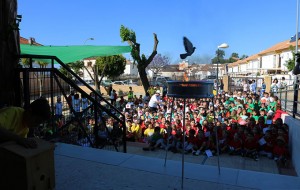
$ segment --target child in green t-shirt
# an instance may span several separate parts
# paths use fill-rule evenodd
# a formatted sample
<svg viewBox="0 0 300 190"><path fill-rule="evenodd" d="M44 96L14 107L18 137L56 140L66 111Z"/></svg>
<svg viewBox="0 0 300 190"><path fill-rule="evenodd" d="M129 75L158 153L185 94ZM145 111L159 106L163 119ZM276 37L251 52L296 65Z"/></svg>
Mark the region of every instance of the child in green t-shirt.
<svg viewBox="0 0 300 190"><path fill-rule="evenodd" d="M134 96L133 93L132 87L129 87L128 95L128 99L133 99Z"/></svg>
<svg viewBox="0 0 300 190"><path fill-rule="evenodd" d="M248 113L252 113L254 109L254 105L252 101L252 99L248 99L248 104L247 102L248 107L247 111Z"/></svg>

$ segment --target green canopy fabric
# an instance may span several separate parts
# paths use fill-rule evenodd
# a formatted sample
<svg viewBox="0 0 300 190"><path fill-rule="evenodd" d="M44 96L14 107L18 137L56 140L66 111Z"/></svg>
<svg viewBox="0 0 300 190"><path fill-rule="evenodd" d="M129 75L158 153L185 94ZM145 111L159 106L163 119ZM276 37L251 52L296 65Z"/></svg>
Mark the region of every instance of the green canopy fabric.
<svg viewBox="0 0 300 190"><path fill-rule="evenodd" d="M71 46L38 46L23 44L21 44L21 55L29 55L27 54L36 55L40 55L55 56L65 63L75 62L76 61L91 57L96 57L105 56L118 55L131 52L131 47L129 46L101 46L81 45L75 46L77 45Z"/></svg>

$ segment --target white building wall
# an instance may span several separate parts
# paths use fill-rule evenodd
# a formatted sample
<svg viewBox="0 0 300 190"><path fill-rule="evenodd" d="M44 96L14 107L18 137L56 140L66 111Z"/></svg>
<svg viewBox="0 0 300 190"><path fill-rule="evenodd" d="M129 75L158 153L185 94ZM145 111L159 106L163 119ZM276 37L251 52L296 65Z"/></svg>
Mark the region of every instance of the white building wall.
<svg viewBox="0 0 300 190"><path fill-rule="evenodd" d="M247 70L247 64L241 64L240 67L240 72L246 72Z"/></svg>
<svg viewBox="0 0 300 190"><path fill-rule="evenodd" d="M209 74L209 71L199 71L195 73L196 78L198 79L202 79L207 77L208 76L209 76L208 72Z"/></svg>
<svg viewBox="0 0 300 190"><path fill-rule="evenodd" d="M132 63L130 64L126 64L124 72L123 76L124 75L138 75L138 72L137 65L133 65ZM96 59L92 59L90 60L84 60L84 64L90 72L92 75L93 77L94 75L94 71L93 73L92 66L93 68L96 62ZM83 80L88 81L92 80L90 76L86 70L87 69L83 69ZM89 62L91 62L91 67L87 66L89 65Z"/></svg>
<svg viewBox="0 0 300 190"><path fill-rule="evenodd" d="M285 66L286 62L290 59L293 59L293 56L291 51L287 51L289 52L284 52L280 54L281 60L281 69L285 71L287 71L287 67Z"/></svg>
<svg viewBox="0 0 300 190"><path fill-rule="evenodd" d="M249 61L247 65L247 69L250 71L252 71L253 65L253 61Z"/></svg>
<svg viewBox="0 0 300 190"><path fill-rule="evenodd" d="M256 74L258 72L260 72L260 65L258 60L253 60L249 61L247 68L249 70L247 71L253 74L255 73Z"/></svg>
<svg viewBox="0 0 300 190"><path fill-rule="evenodd" d="M84 60L84 64L85 66L89 71L92 75L93 77L94 75L94 71L93 73L92 66L93 68L96 62L96 60ZM86 70L87 69L83 69L83 77L82 79L86 81L91 81L92 79ZM87 66L89 65L89 62L91 62L91 66Z"/></svg>
<svg viewBox="0 0 300 190"><path fill-rule="evenodd" d="M262 68L265 69L271 69L276 68L276 56L274 60L274 54L270 55L266 55L262 56Z"/></svg>
<svg viewBox="0 0 300 190"><path fill-rule="evenodd" d="M234 66L233 68L233 72L236 73L240 72L239 71L238 67L239 68L238 66Z"/></svg>
<svg viewBox="0 0 300 190"><path fill-rule="evenodd" d="M173 78L173 79L177 77L182 77L184 73L185 72L161 72L161 76Z"/></svg>
<svg viewBox="0 0 300 190"><path fill-rule="evenodd" d="M125 70L124 71L124 75L137 75L138 73L137 65L133 65L133 63L129 64L126 64Z"/></svg>
<svg viewBox="0 0 300 190"><path fill-rule="evenodd" d="M222 76L225 74L225 70L223 69L222 69L219 71L219 75Z"/></svg>
<svg viewBox="0 0 300 190"><path fill-rule="evenodd" d="M256 69L260 69L260 62L258 60L254 60L256 61L253 61L253 68Z"/></svg>

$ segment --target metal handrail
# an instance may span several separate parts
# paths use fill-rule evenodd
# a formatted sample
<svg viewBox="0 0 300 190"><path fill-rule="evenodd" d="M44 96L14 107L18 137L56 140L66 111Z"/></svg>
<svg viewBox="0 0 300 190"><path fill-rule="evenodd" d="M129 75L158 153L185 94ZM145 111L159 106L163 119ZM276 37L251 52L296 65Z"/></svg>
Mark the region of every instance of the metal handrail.
<svg viewBox="0 0 300 190"><path fill-rule="evenodd" d="M124 114L106 100L100 93L95 90L83 80L59 59L55 56L39 55L35 55L23 54L25 55L20 55L20 58L26 58L30 59L30 63L29 68L19 68L19 70L25 70L39 72L47 71L51 73L52 72L54 73L61 78L69 85L75 89L82 94L84 94L88 99L90 101L99 108L117 121L121 123L122 123L123 131L123 138L124 152L126 152L126 131L125 118ZM72 75L75 79L81 83L86 87L92 92L96 95L93 97L88 94L83 90L72 80L68 78L63 74L56 68L54 67L54 63L55 61L63 68ZM33 68L32 65L32 60L35 59L50 59L51 61L51 68ZM106 105L109 105L109 109L102 105L101 104L100 102L106 103ZM118 114L122 116L121 118L116 116L116 114ZM116 113L114 114L112 113L112 109ZM72 107L72 105L69 106Z"/></svg>
<svg viewBox="0 0 300 190"><path fill-rule="evenodd" d="M125 118L123 113L119 111L116 107L112 105L98 92L89 85L75 73L59 59L55 56L39 55L33 55L23 54L25 55L21 55L20 58L27 58L46 59L50 59L54 60L74 77L81 83L85 86L99 98L99 99L112 107L114 111L123 116L123 118ZM54 62L52 60L51 68L33 68L34 70L39 71L50 71L50 69L52 69L57 70L56 73L60 73L54 66ZM70 85L74 86L78 86L71 80L69 80L68 83L72 83ZM121 122L122 120L121 121L118 117L114 118ZM84 94L89 96L88 94L84 92ZM81 88L75 88L79 90ZM65 80L68 80L66 77ZM32 63L31 61L30 63ZM31 67L32 69L32 66Z"/></svg>

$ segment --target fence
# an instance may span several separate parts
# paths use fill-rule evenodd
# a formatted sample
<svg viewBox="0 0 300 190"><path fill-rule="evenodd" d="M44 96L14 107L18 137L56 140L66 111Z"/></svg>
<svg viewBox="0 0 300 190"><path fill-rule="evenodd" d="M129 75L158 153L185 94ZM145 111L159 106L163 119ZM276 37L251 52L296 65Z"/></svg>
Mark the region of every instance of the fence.
<svg viewBox="0 0 300 190"><path fill-rule="evenodd" d="M297 115L298 118L300 116L300 112L299 103L300 103L298 100L300 99L299 88L299 80L296 82L295 80L293 84L288 85L283 88L279 88L278 93L274 94L277 95L281 103L281 105L282 109L288 113L293 115L294 119Z"/></svg>
<svg viewBox="0 0 300 190"><path fill-rule="evenodd" d="M239 77L229 77L228 91L232 91L230 92L237 91L243 91L243 86L244 82L248 82L246 83L249 84L249 81L255 80L257 85L256 90L256 92L259 92L262 86L262 82L264 79L264 78L260 76L252 77L245 77L241 76Z"/></svg>

